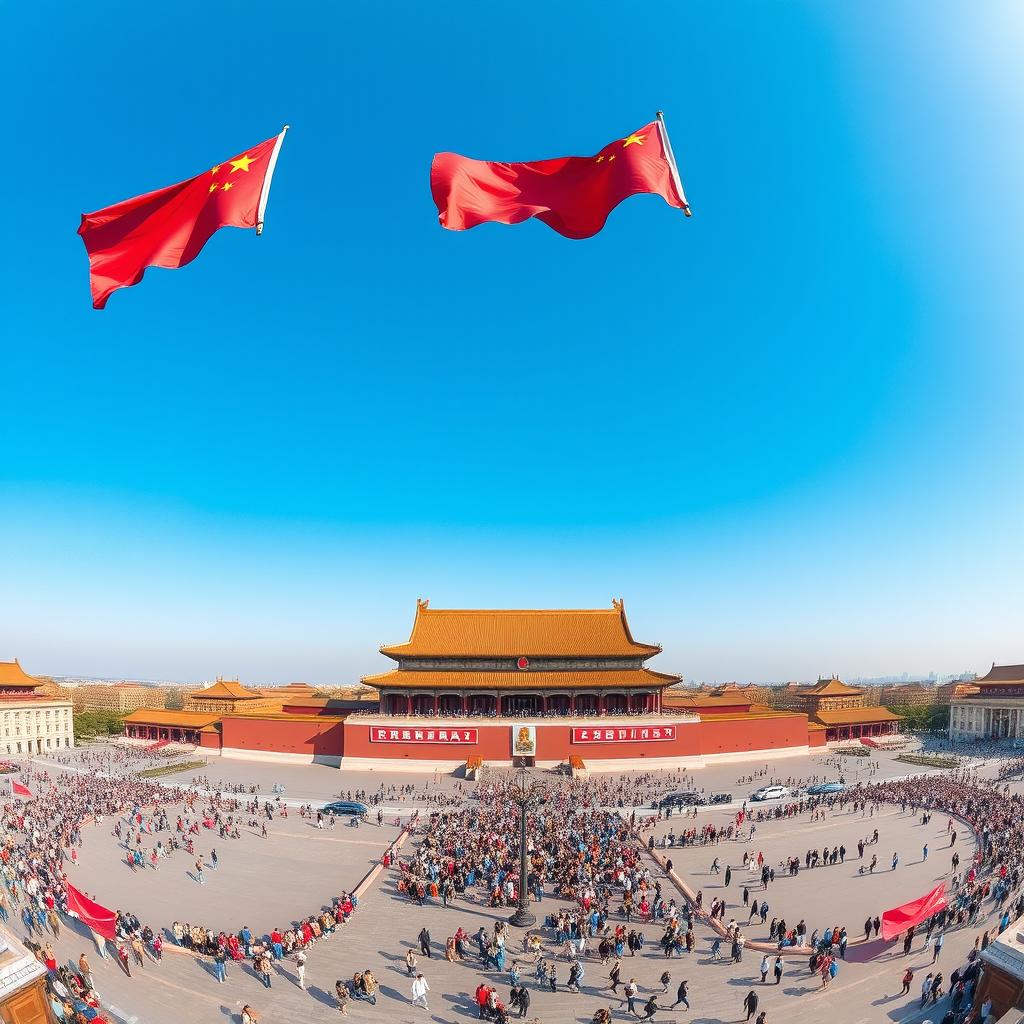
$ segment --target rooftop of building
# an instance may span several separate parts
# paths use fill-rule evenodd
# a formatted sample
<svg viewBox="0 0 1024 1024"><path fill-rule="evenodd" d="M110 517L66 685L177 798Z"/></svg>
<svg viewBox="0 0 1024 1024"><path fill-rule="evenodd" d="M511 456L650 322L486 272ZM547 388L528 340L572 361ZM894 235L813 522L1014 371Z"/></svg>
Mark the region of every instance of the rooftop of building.
<svg viewBox="0 0 1024 1024"><path fill-rule="evenodd" d="M538 690L555 689L584 690L607 689L635 689L658 690L676 681L678 677L644 669L568 671L411 671L395 670L363 678L363 683L379 688L462 690Z"/></svg>
<svg viewBox="0 0 1024 1024"><path fill-rule="evenodd" d="M212 725L220 720L221 715L217 713L167 710L163 709L140 709L127 714L123 719L125 723L176 727L197 729Z"/></svg>
<svg viewBox="0 0 1024 1024"><path fill-rule="evenodd" d="M902 716L896 714L883 707L866 707L850 709L830 711L825 710L816 712L814 718L827 726L832 726L856 724L867 724L888 721L897 721L902 720Z"/></svg>
<svg viewBox="0 0 1024 1024"><path fill-rule="evenodd" d="M976 680L976 685L983 686L990 684L1007 684L1024 685L1024 665L1006 665L998 666L993 662L991 669L985 676Z"/></svg>
<svg viewBox="0 0 1024 1024"><path fill-rule="evenodd" d="M215 683L204 689L190 692L188 696L193 699L237 700L252 699L260 699L264 696L261 692L247 688L237 680L225 680L219 677Z"/></svg>
<svg viewBox="0 0 1024 1024"><path fill-rule="evenodd" d="M24 687L28 689L41 685L43 681L26 673L16 658L10 662L0 662L0 687Z"/></svg>
<svg viewBox="0 0 1024 1024"><path fill-rule="evenodd" d="M638 643L631 637L622 600L613 600L612 609L556 610L431 609L427 600L418 600L412 633L408 642L380 647L382 653L391 657L573 657L652 656L660 652L661 646Z"/></svg>
<svg viewBox="0 0 1024 1024"><path fill-rule="evenodd" d="M805 691L808 696L856 696L863 695L863 690L848 685L842 682L838 677L833 676L827 679L820 678L816 684Z"/></svg>

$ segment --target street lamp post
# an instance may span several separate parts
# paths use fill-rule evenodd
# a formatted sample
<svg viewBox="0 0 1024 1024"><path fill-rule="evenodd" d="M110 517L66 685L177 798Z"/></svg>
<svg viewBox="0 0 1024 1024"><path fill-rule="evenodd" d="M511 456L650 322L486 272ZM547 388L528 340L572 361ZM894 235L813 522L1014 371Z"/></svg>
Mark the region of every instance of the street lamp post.
<svg viewBox="0 0 1024 1024"><path fill-rule="evenodd" d="M508 922L514 926L528 928L536 923L536 917L529 909L529 895L527 882L528 870L527 814L531 805L539 795L543 787L538 783L529 779L528 771L524 768L519 770L510 790L510 798L520 811L520 873L518 907Z"/></svg>

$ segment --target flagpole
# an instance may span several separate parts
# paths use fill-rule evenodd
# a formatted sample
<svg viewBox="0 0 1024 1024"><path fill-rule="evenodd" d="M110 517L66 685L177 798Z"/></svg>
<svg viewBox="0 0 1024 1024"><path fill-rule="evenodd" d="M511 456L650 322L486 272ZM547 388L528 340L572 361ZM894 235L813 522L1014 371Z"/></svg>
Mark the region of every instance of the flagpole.
<svg viewBox="0 0 1024 1024"><path fill-rule="evenodd" d="M686 199L676 161L669 137L663 113L660 109L656 114L659 131L666 154L673 180L682 204L684 214L688 217L692 216L692 211Z"/></svg>
<svg viewBox="0 0 1024 1024"><path fill-rule="evenodd" d="M260 235L263 229L265 209L269 195L270 188L279 152L289 125L285 125L277 137L269 162L260 195L257 213L256 235Z"/></svg>

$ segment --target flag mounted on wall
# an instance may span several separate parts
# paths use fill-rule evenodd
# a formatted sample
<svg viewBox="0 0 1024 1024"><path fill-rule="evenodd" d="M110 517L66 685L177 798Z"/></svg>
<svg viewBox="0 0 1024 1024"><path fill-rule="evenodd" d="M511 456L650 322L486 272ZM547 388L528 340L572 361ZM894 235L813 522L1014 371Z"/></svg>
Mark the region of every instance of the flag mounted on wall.
<svg viewBox="0 0 1024 1024"><path fill-rule="evenodd" d="M476 160L453 153L436 153L431 168L431 187L441 226L453 230L464 230L490 220L513 225L534 216L564 236L580 240L600 232L612 210L623 200L638 193L660 194L669 205L690 213L661 111L655 121L607 145L591 157L567 157L520 163L505 163Z"/></svg>
<svg viewBox="0 0 1024 1024"><path fill-rule="evenodd" d="M228 226L254 228L260 234L275 165L288 125L281 133L186 180L82 216L79 230L89 255L91 288L94 308L103 309L112 291L140 283L147 267L180 268L192 262L215 231Z"/></svg>

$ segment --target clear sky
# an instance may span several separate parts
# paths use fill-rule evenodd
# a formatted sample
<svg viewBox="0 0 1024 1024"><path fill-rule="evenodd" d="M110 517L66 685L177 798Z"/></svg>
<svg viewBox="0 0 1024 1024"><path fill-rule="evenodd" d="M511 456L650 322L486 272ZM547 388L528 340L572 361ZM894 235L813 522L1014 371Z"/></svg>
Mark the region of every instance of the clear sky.
<svg viewBox="0 0 1024 1024"><path fill-rule="evenodd" d="M451 607L595 607L624 596L635 636L666 647L654 666L711 681L953 671L1024 659L1022 316L1024 17L1015 3L794 3L382 4L184 3L168 11L138 3L9 5L2 17L0 79L4 101L4 310L0 358L0 659L18 656L30 672L155 678L343 682L386 667L375 648L407 637L417 596ZM427 174L436 149L507 160L591 153L647 122L664 108L694 215L690 221L652 195L627 200L595 239L569 242L538 222L446 233L437 224ZM79 214L179 180L276 133L288 124L262 237L228 228L186 270L149 272L143 285L116 293L103 313L91 310Z"/></svg>

